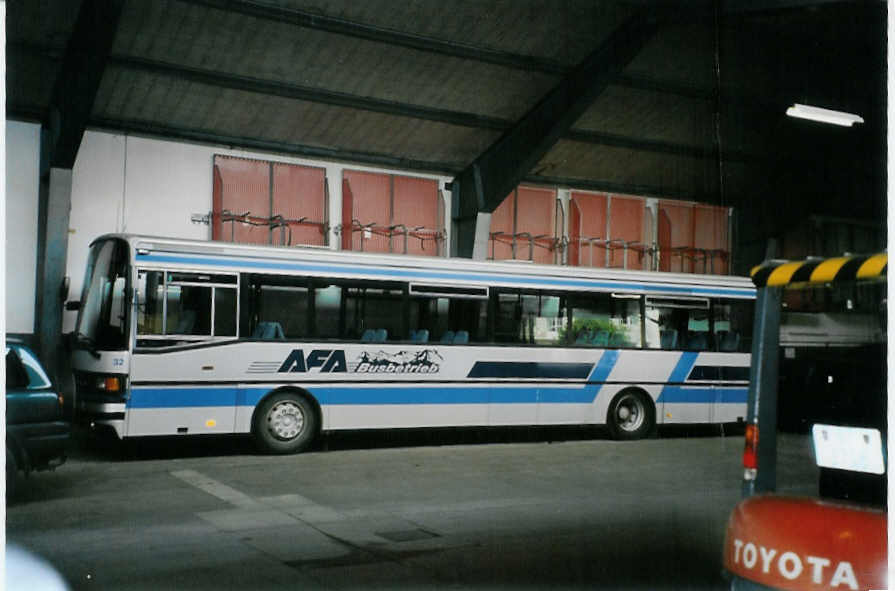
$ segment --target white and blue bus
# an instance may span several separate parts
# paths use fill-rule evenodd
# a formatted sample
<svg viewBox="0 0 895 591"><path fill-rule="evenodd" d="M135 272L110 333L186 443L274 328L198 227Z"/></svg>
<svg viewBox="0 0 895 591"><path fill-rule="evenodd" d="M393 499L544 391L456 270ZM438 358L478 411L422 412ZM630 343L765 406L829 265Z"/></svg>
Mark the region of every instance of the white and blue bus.
<svg viewBox="0 0 895 591"><path fill-rule="evenodd" d="M237 433L252 434L263 451L286 454L304 449L320 431L437 427L583 424L605 424L616 439L635 439L649 435L657 424L737 422L745 418L755 289L748 278L570 267L341 252L310 248L267 247L130 235L105 235L92 242L73 343L77 413L95 425L111 426L119 437Z"/></svg>

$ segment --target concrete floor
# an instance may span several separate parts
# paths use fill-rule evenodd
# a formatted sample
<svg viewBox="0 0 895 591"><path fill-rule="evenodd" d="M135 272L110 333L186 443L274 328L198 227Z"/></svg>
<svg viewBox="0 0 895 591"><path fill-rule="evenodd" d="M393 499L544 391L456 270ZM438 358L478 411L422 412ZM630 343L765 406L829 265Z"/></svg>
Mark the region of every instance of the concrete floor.
<svg viewBox="0 0 895 591"><path fill-rule="evenodd" d="M256 455L245 439L157 440L131 445L78 434L70 461L53 473L38 473L20 484L21 495L7 508L7 538L50 560L75 589L380 589L455 588L723 589L721 546L727 515L740 496L742 432L722 438L715 430L661 433L659 438L635 442L613 442L592 431L568 430L353 434L328 437L314 452L284 457ZM811 490L816 482L806 438L790 435L781 441L781 488L792 491Z"/></svg>

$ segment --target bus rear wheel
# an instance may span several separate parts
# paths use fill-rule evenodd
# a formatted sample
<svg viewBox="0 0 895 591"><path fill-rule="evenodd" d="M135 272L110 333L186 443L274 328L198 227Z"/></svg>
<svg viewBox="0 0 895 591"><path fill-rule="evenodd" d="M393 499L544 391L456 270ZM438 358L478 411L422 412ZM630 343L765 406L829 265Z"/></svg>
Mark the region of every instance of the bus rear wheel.
<svg viewBox="0 0 895 591"><path fill-rule="evenodd" d="M315 437L318 427L318 419L313 407L306 398L291 392L278 392L267 398L259 407L255 415L253 427L253 435L258 446L264 452L274 454L285 454L296 453L306 448Z"/></svg>
<svg viewBox="0 0 895 591"><path fill-rule="evenodd" d="M610 405L607 414L607 422L612 438L620 440L631 440L640 439L648 436L652 433L655 426L655 408L651 399L642 391L635 389L628 389L621 392L615 396Z"/></svg>

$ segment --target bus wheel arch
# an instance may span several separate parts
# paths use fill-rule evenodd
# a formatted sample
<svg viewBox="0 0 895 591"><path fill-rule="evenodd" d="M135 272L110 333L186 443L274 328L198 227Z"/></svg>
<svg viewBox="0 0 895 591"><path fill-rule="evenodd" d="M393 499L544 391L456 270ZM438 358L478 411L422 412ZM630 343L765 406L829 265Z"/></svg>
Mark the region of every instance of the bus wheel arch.
<svg viewBox="0 0 895 591"><path fill-rule="evenodd" d="M606 423L613 438L619 440L631 440L640 439L651 436L654 432L656 427L656 406L652 398L645 390L635 387L629 387L623 389L614 396L607 409Z"/></svg>
<svg viewBox="0 0 895 591"><path fill-rule="evenodd" d="M254 410L251 423L251 432L257 446L262 452L272 454L290 454L305 450L319 434L322 422L322 414L318 402L307 392L301 389L285 387L272 390L259 401Z"/></svg>

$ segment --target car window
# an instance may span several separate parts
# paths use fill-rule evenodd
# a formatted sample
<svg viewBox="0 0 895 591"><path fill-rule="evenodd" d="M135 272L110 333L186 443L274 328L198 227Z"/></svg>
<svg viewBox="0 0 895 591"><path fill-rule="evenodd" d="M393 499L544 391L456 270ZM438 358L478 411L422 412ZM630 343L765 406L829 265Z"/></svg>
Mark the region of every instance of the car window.
<svg viewBox="0 0 895 591"><path fill-rule="evenodd" d="M6 358L7 368L7 375L6 380L7 388L20 388L37 389L50 387L50 381L39 362L28 349L15 348L7 348Z"/></svg>

